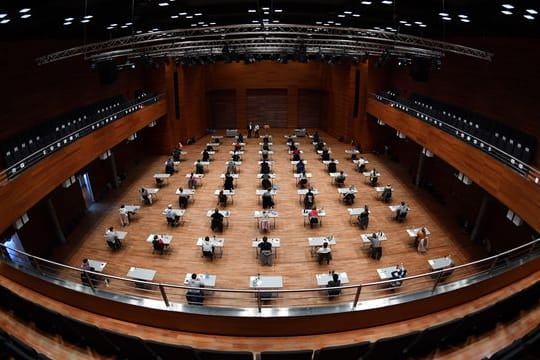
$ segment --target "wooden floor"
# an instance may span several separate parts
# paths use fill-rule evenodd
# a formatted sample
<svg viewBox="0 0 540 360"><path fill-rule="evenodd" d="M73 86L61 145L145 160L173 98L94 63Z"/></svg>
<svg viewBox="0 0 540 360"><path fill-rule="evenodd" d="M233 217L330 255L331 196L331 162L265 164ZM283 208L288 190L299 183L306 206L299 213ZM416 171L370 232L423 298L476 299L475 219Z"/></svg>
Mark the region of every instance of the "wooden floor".
<svg viewBox="0 0 540 360"><path fill-rule="evenodd" d="M138 187L153 185L152 174L163 171L164 157L147 159L130 172L120 188L112 191L107 203L95 204L82 224L68 239L68 245L56 252L54 259L78 267L83 257L107 261L106 272L123 277L131 266L141 266L157 270L156 280L162 282L181 283L186 272L204 272L218 275L217 286L221 288L248 288L248 276L257 273L283 275L286 289L316 287L314 274L330 270L347 271L352 283L377 280L376 268L393 265L404 260L410 275L429 271L427 259L451 254L456 265L483 257L482 250L475 247L461 231L453 217L445 213L445 209L414 188L404 172L381 157L369 154L370 168L374 166L382 173L381 183L391 183L395 190L393 204L403 199L409 203L411 211L405 224L395 223L387 206L376 199L374 189L365 184L362 176L353 170L353 164L345 158L345 145L323 134L342 170L349 174L347 183L358 187L356 205L368 204L371 209L369 231L382 230L389 235L381 261L371 260L360 246L358 228L349 224L346 208L338 199L337 192L308 139L299 139L306 159L308 172L313 173L312 184L321 192L316 201L329 212L321 229L304 228L292 170L283 137L285 131L273 131L276 183L279 187L276 208L280 215L271 236L281 238L282 243L277 260L272 267L262 267L257 262L250 241L260 235L253 219L253 211L260 209L255 193L261 183L256 179L259 141L249 138L233 205L227 208L232 212L229 226L223 233L226 245L223 257L210 262L200 256L200 248L194 244L197 237L211 234L206 211L215 207L214 191L222 186L219 176L224 170L232 140L226 138L196 194L196 201L188 207L185 225L172 229L167 226L161 211L170 203L177 205L176 187L186 185L185 174L191 171L207 139L185 148L189 153L179 170L159 192L159 200L151 206L143 207L130 225L120 230L129 231L124 248L113 254L105 244L103 233L107 227L114 226L120 229L118 211L119 204L139 204ZM263 338L229 337L184 333L149 327L106 318L46 298L0 277L0 282L26 297L66 314L103 327L150 339L213 349L262 351L314 348L382 338L420 329L461 316L491 303L540 279L540 272L504 289L463 305L423 317L378 327L340 333L297 337ZM534 309L510 326L500 328L479 338L469 340L469 346L436 354L435 359L479 359L510 343L534 327L540 318L540 309ZM100 358L88 349L80 349L40 333L28 324L21 324L9 314L1 313L0 325L52 358ZM334 247L334 259L330 265L318 265L310 255L306 238L311 236L333 234L339 243ZM431 232L431 247L427 255L419 255L409 244L405 228L427 226ZM172 255L152 255L151 246L145 240L149 233L169 233L174 235Z"/></svg>

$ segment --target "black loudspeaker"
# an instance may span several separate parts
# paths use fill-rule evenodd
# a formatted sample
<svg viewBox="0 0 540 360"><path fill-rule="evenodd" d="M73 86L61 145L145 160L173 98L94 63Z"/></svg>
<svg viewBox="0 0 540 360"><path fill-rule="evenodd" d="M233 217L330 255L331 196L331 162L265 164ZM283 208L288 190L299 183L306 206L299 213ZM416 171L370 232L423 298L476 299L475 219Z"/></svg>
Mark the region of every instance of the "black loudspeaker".
<svg viewBox="0 0 540 360"><path fill-rule="evenodd" d="M359 85L360 87L360 72L357 68L355 75L355 91L354 95L353 112L353 117L356 118L358 117L358 110L359 102L360 90Z"/></svg>
<svg viewBox="0 0 540 360"><path fill-rule="evenodd" d="M96 66L99 78L101 83L107 85L111 84L115 82L118 76L118 69L115 62L111 60L107 61L98 62Z"/></svg>
<svg viewBox="0 0 540 360"><path fill-rule="evenodd" d="M178 121L180 118L180 101L179 96L178 77L178 73L176 70L173 74L173 81L174 93L175 113L175 117Z"/></svg>
<svg viewBox="0 0 540 360"><path fill-rule="evenodd" d="M429 59L425 58L414 58L411 65L410 70L410 74L413 80L421 82L427 82L429 79L429 75L431 64Z"/></svg>

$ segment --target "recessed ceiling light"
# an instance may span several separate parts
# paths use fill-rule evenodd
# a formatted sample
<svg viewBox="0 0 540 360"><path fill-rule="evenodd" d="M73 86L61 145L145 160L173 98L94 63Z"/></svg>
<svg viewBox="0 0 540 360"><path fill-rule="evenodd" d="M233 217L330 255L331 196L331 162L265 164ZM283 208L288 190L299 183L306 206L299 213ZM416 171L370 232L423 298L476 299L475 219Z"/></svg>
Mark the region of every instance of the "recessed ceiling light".
<svg viewBox="0 0 540 360"><path fill-rule="evenodd" d="M535 19L534 16L527 14L525 14L524 17L529 20L533 20Z"/></svg>
<svg viewBox="0 0 540 360"><path fill-rule="evenodd" d="M0 13L0 19L4 18L8 15L6 13Z"/></svg>
<svg viewBox="0 0 540 360"><path fill-rule="evenodd" d="M458 17L463 18L468 18L468 16L463 14L459 14Z"/></svg>
<svg viewBox="0 0 540 360"><path fill-rule="evenodd" d="M263 12L264 11L269 10L269 7L262 7Z"/></svg>
<svg viewBox="0 0 540 360"><path fill-rule="evenodd" d="M129 26L125 25L122 25L121 28L126 28Z"/></svg>
<svg viewBox="0 0 540 360"><path fill-rule="evenodd" d="M135 32L138 34L142 33L142 30L139 30Z"/></svg>
<svg viewBox="0 0 540 360"><path fill-rule="evenodd" d="M187 19L190 19L194 17L191 15L186 16Z"/></svg>
<svg viewBox="0 0 540 360"><path fill-rule="evenodd" d="M258 20L252 20L252 23L258 23Z"/></svg>
<svg viewBox="0 0 540 360"><path fill-rule="evenodd" d="M80 23L87 23L91 21L88 19L84 19L80 21L82 22Z"/></svg>
<svg viewBox="0 0 540 360"><path fill-rule="evenodd" d="M343 18L345 18L347 16L343 14L339 14L338 17Z"/></svg>
<svg viewBox="0 0 540 360"><path fill-rule="evenodd" d="M25 19L31 17L31 14L25 14L21 15L21 18Z"/></svg>
<svg viewBox="0 0 540 360"><path fill-rule="evenodd" d="M407 22L403 20L400 20L399 23L404 24Z"/></svg>
<svg viewBox="0 0 540 360"><path fill-rule="evenodd" d="M337 22L333 25L339 26L343 25L342 24L338 22Z"/></svg>
<svg viewBox="0 0 540 360"><path fill-rule="evenodd" d="M425 24L420 24L419 26L423 28L427 27L427 25Z"/></svg>
<svg viewBox="0 0 540 360"><path fill-rule="evenodd" d="M254 13L257 11L254 9L250 9L249 8L248 13Z"/></svg>
<svg viewBox="0 0 540 360"><path fill-rule="evenodd" d="M72 22L71 21L67 21L62 24L65 26L67 26L72 24Z"/></svg>
<svg viewBox="0 0 540 360"><path fill-rule="evenodd" d="M192 23L191 26L191 27L195 27L198 25L196 23Z"/></svg>
<svg viewBox="0 0 540 360"><path fill-rule="evenodd" d="M538 14L538 12L536 10L532 9L527 9L526 12L530 14L534 14L532 15Z"/></svg>
<svg viewBox="0 0 540 360"><path fill-rule="evenodd" d="M327 23L322 24L325 26L329 26L329 24Z"/></svg>
<svg viewBox="0 0 540 360"><path fill-rule="evenodd" d="M115 27L108 26L106 29L111 30Z"/></svg>
<svg viewBox="0 0 540 360"><path fill-rule="evenodd" d="M25 13L30 11L32 9L28 8L24 8L19 11L21 13Z"/></svg>
<svg viewBox="0 0 540 360"><path fill-rule="evenodd" d="M264 20L263 18L263 22L269 22L269 19L265 18Z"/></svg>
<svg viewBox="0 0 540 360"><path fill-rule="evenodd" d="M321 21L317 21L316 24L318 25L322 25L322 22Z"/></svg>
<svg viewBox="0 0 540 360"><path fill-rule="evenodd" d="M447 16L441 18L444 19L442 20L448 21L452 20L452 18Z"/></svg>
<svg viewBox="0 0 540 360"><path fill-rule="evenodd" d="M360 14L355 13L351 16L356 17L360 17Z"/></svg>
<svg viewBox="0 0 540 360"><path fill-rule="evenodd" d="M507 9L513 9L514 7L513 5L509 4L502 4L502 8L503 7Z"/></svg>
<svg viewBox="0 0 540 360"><path fill-rule="evenodd" d="M126 22L125 25L130 26L134 24L131 22Z"/></svg>
<svg viewBox="0 0 540 360"><path fill-rule="evenodd" d="M353 13L350 11L344 11L344 15L345 14L349 15Z"/></svg>
<svg viewBox="0 0 540 360"><path fill-rule="evenodd" d="M450 15L449 14L444 12L440 12L439 14L441 17L446 16L446 17Z"/></svg>
<svg viewBox="0 0 540 360"><path fill-rule="evenodd" d="M372 1L362 1L361 4L366 5L371 5L372 3Z"/></svg>
<svg viewBox="0 0 540 360"><path fill-rule="evenodd" d="M282 13L284 11L281 9L275 9L274 12L278 13Z"/></svg>
<svg viewBox="0 0 540 360"><path fill-rule="evenodd" d="M408 23L403 24L408 27L412 26L412 24Z"/></svg>
<svg viewBox="0 0 540 360"><path fill-rule="evenodd" d="M216 25L216 23L215 22L211 22L208 24L212 25Z"/></svg>
<svg viewBox="0 0 540 360"><path fill-rule="evenodd" d="M393 1L389 0L384 0L380 2L383 4L384 4L388 5L393 3Z"/></svg>
<svg viewBox="0 0 540 360"><path fill-rule="evenodd" d="M332 24L335 22L333 21L327 21L327 23Z"/></svg>
<svg viewBox="0 0 540 360"><path fill-rule="evenodd" d="M0 24L6 24L10 22L10 19L4 19L0 21Z"/></svg>
<svg viewBox="0 0 540 360"><path fill-rule="evenodd" d="M108 26L115 27L119 24L115 23L113 23Z"/></svg>
<svg viewBox="0 0 540 360"><path fill-rule="evenodd" d="M153 28L152 31L159 31L159 29L157 28Z"/></svg>
<svg viewBox="0 0 540 360"><path fill-rule="evenodd" d="M63 19L67 22L72 21L75 19L73 17L70 17Z"/></svg>
<svg viewBox="0 0 540 360"><path fill-rule="evenodd" d="M201 25L205 23L206 22L202 21L197 23L199 24L200 25Z"/></svg>
<svg viewBox="0 0 540 360"><path fill-rule="evenodd" d="M85 19L89 19L93 18L93 15L87 15L83 17Z"/></svg>
<svg viewBox="0 0 540 360"><path fill-rule="evenodd" d="M196 13L193 15L197 16L201 16L203 14L201 13Z"/></svg>
<svg viewBox="0 0 540 360"><path fill-rule="evenodd" d="M470 22L470 20L466 18L463 18L459 20L466 23L468 23Z"/></svg>
<svg viewBox="0 0 540 360"><path fill-rule="evenodd" d="M271 22L275 23L279 23L279 20L274 20Z"/></svg>
<svg viewBox="0 0 540 360"><path fill-rule="evenodd" d="M158 6L164 7L169 5L169 3L165 2L161 2L157 4L160 5Z"/></svg>
<svg viewBox="0 0 540 360"><path fill-rule="evenodd" d="M264 15L269 15L269 11L264 11L264 13L263 11Z"/></svg>
<svg viewBox="0 0 540 360"><path fill-rule="evenodd" d="M512 12L507 10L503 10L500 12L506 15L512 15Z"/></svg>
<svg viewBox="0 0 540 360"><path fill-rule="evenodd" d="M422 22L420 21L415 21L414 23L418 25L422 24Z"/></svg>
<svg viewBox="0 0 540 360"><path fill-rule="evenodd" d="M180 12L179 14L180 16L184 16L188 14L185 12Z"/></svg>

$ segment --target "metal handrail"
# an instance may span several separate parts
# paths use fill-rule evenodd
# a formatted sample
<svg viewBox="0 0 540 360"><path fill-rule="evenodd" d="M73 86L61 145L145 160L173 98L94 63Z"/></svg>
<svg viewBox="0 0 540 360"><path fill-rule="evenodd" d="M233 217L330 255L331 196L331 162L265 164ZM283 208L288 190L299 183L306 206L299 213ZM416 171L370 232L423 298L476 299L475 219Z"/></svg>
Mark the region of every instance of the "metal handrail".
<svg viewBox="0 0 540 360"><path fill-rule="evenodd" d="M175 300L178 296L177 290L184 291L192 289L201 289L181 284L160 283L151 281L144 281L82 269L28 254L22 251L10 248L4 244L0 244L0 261L12 265L18 263L8 255L8 251L22 257L28 258L31 266L14 265L20 270L78 291L84 291L85 287L74 281L68 276L61 276L63 270L73 274L85 276L92 294L98 296L113 294L112 300L121 301L123 296L130 299L151 300L161 301L164 308L171 309L172 304L178 304ZM412 292L403 291L403 296L410 296L408 301L418 293L425 297L433 295L435 291L442 292L447 291L442 283L445 274L455 274L461 269L474 271L464 273L467 277L453 279L452 285L462 281L468 285L472 282L494 277L501 273L522 265L526 262L540 256L540 238L509 250L478 260L464 264L416 275L412 275L399 279L404 285L400 287L406 289L410 285ZM303 294L308 295L301 298L288 298L291 301L303 299L321 299L320 293L332 288L327 287L287 289L247 289L213 288L205 287L203 292L213 294L217 298L220 293L246 295L250 297L240 297L220 298L236 301L233 307L239 308L238 302L256 298L256 307L250 307L261 312L263 308L282 309L283 307L267 304L262 304L261 298L263 294L273 293L272 299L280 299L279 295L294 294ZM360 303L360 296L365 295L361 300L364 307L366 301L382 299L377 295L383 293L382 298L394 298L399 295L393 293L389 295L385 292L395 279L387 280L340 286L343 298L352 297L352 301L342 302L350 311L355 310ZM148 290L152 295L159 294L149 298L121 292L109 292L96 286L91 279L92 276L115 281L149 287L158 291ZM296 308L323 308L328 305L303 302ZM345 295L345 290L355 290ZM215 305L215 310L224 306ZM288 301L286 296L281 300ZM345 311L341 306L339 311ZM501 258L506 261L500 263ZM427 287L425 280L429 280ZM209 304L206 309L213 306ZM50 267L51 271L47 272Z"/></svg>
<svg viewBox="0 0 540 360"><path fill-rule="evenodd" d="M404 112L410 114L408 110L424 116L429 123L433 123L440 128L445 127L452 131L446 131L453 134L457 137L461 139L465 137L475 141L483 146L477 146L475 142L470 142L477 148L484 151L515 170L530 181L540 185L540 170L539 170L507 153L503 150L475 136L444 121L425 113L418 109L389 98L383 95L371 93L370 95L378 101L385 103L388 103L393 107L401 111L401 107L405 108ZM415 117L421 120L425 120L417 115ZM530 176L530 172L535 175ZM463 136L459 136L460 132Z"/></svg>
<svg viewBox="0 0 540 360"><path fill-rule="evenodd" d="M65 146L57 146L57 144L68 144L97 130L96 125L100 128L99 124L107 119L107 125L122 118L126 115L125 110L135 107L134 111L138 110L149 103L154 103L163 97L163 93L158 95L139 101L134 100L126 102L121 109L117 111L98 118L96 120L73 132L55 140L44 146L0 172L0 179L6 181L0 181L0 186L6 185L11 180L19 175L24 170L34 165L43 159Z"/></svg>

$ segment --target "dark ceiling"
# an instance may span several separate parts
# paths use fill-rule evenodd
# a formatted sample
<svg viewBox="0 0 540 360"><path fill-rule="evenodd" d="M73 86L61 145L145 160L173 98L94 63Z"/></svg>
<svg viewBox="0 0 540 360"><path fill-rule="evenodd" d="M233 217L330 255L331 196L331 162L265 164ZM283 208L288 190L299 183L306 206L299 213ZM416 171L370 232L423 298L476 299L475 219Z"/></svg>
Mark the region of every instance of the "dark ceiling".
<svg viewBox="0 0 540 360"><path fill-rule="evenodd" d="M267 23L321 25L389 30L407 34L442 39L457 36L515 36L538 37L540 33L540 1L536 0L375 0L368 1L353 0L141 0L4 0L0 2L0 39L34 39L53 38L97 41L129 35L133 33L200 26L218 26L258 22ZM86 23L82 23L88 15L92 16ZM448 14L444 20L440 13ZM21 12L25 7L31 10Z"/></svg>

